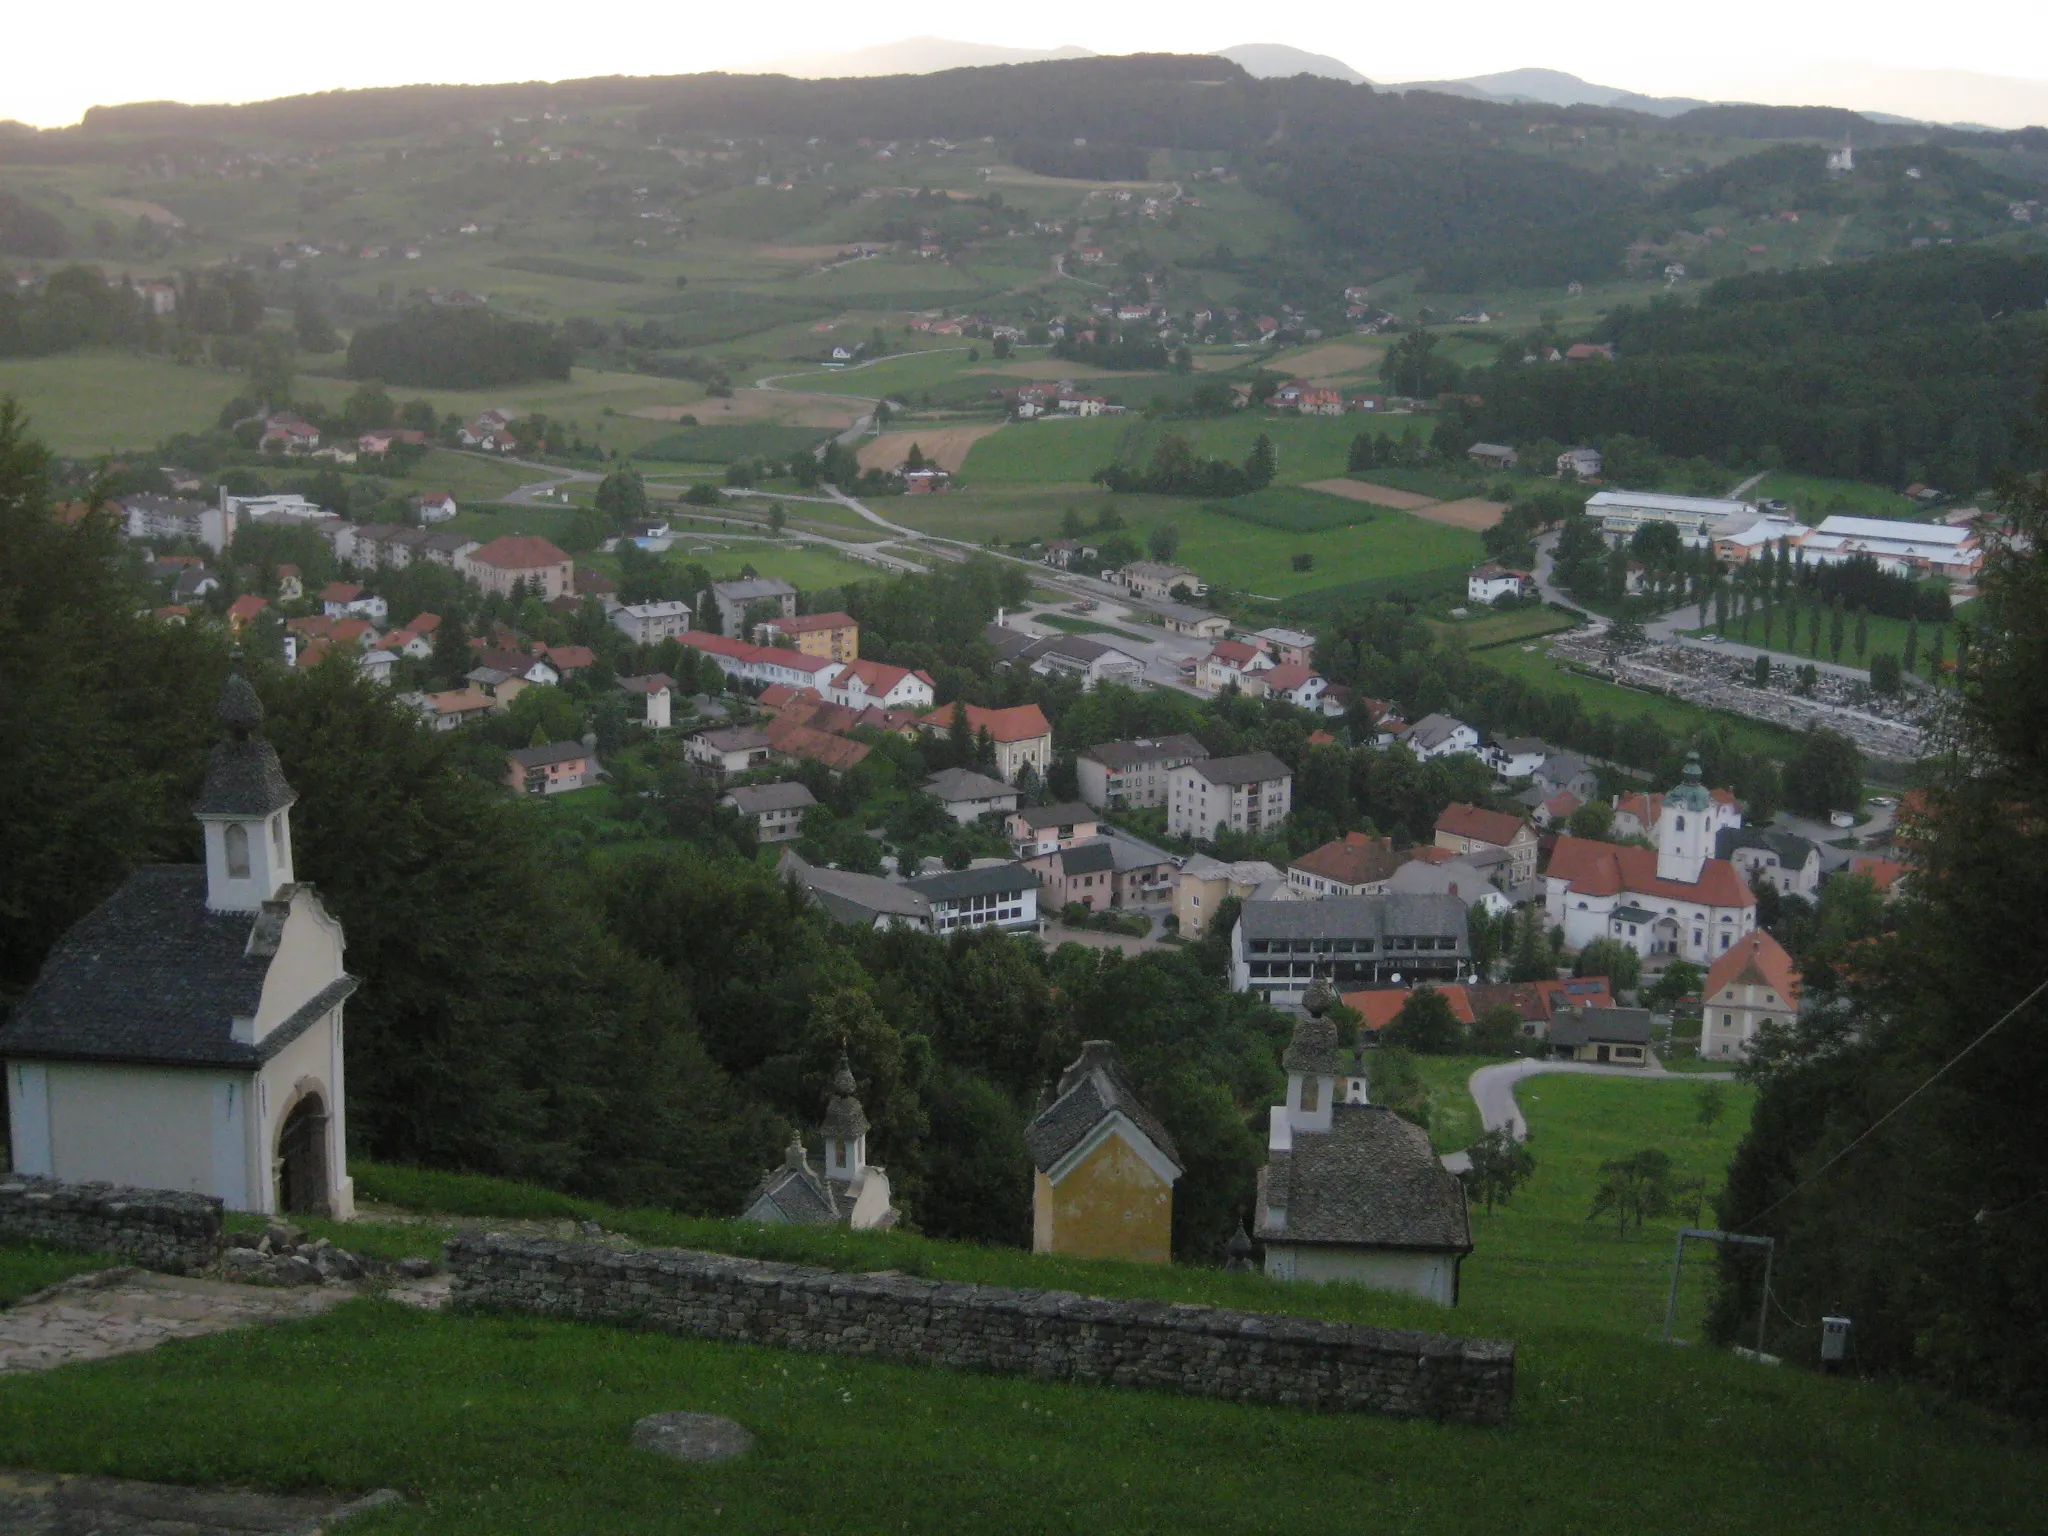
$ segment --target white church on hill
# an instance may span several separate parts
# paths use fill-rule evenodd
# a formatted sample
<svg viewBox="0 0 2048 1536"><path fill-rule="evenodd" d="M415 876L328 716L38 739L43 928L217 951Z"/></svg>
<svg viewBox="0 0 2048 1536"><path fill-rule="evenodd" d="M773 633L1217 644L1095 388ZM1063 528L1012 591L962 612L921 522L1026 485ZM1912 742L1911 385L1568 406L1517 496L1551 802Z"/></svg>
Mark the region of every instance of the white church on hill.
<svg viewBox="0 0 2048 1536"><path fill-rule="evenodd" d="M1546 921L1563 928L1568 948L1579 949L1599 938L1617 939L1646 958L1668 956L1708 966L1755 928L1755 896L1733 862L1713 857L1716 833L1726 819L1717 814L1713 795L1701 784L1698 758L1688 760L1684 780L1663 797L1656 824L1656 850L1565 836L1558 839L1546 873Z"/></svg>

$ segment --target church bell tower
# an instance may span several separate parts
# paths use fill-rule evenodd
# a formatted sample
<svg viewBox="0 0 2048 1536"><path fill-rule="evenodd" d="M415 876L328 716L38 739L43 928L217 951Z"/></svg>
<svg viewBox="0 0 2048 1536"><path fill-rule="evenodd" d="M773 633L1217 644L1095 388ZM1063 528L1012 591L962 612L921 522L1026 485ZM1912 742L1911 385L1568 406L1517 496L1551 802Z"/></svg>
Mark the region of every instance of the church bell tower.
<svg viewBox="0 0 2048 1536"><path fill-rule="evenodd" d="M1692 885L1699 881L1706 859L1712 855L1714 840L1711 824L1711 796L1701 782L1701 766L1696 752L1688 757L1682 782L1666 793L1658 822L1658 878Z"/></svg>
<svg viewBox="0 0 2048 1536"><path fill-rule="evenodd" d="M285 780L275 750L262 736L263 706L238 664L221 692L217 713L225 737L212 748L202 790L193 812L204 828L207 881L206 908L216 912L255 912L293 882L289 810L298 797Z"/></svg>

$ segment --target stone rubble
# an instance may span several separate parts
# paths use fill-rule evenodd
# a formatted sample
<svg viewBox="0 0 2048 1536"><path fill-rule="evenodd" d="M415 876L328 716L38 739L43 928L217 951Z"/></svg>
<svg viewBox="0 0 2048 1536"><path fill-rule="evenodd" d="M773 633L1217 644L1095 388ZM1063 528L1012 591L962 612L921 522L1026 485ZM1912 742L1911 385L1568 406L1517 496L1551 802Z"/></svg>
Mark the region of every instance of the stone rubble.
<svg viewBox="0 0 2048 1536"><path fill-rule="evenodd" d="M289 1224L273 1223L261 1233L240 1231L230 1234L221 1265L226 1278L248 1284L293 1286L363 1280L368 1272L362 1260L324 1238L308 1242L303 1232ZM402 1263L433 1262L409 1260Z"/></svg>

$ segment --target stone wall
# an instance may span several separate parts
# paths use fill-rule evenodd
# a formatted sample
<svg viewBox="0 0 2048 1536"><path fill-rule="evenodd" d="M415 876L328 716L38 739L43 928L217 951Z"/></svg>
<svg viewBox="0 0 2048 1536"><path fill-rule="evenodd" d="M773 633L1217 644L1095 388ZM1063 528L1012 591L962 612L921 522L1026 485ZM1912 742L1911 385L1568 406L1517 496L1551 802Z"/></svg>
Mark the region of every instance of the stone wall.
<svg viewBox="0 0 2048 1536"><path fill-rule="evenodd" d="M103 1183L70 1184L47 1178L23 1175L0 1175L0 1239L121 1256L150 1269L181 1275L210 1268L220 1263L224 1242L223 1202L215 1197L173 1191L132 1189Z"/></svg>
<svg viewBox="0 0 2048 1536"><path fill-rule="evenodd" d="M1133 1387L1188 1395L1486 1424L1504 1423L1512 1408L1515 1353L1513 1343L1156 1302L1096 1299L1068 1292L1009 1289L878 1274L855 1274L679 1250L638 1250L491 1235L457 1237L446 1248L456 1306L632 1326L709 1339L1071 1382Z"/></svg>

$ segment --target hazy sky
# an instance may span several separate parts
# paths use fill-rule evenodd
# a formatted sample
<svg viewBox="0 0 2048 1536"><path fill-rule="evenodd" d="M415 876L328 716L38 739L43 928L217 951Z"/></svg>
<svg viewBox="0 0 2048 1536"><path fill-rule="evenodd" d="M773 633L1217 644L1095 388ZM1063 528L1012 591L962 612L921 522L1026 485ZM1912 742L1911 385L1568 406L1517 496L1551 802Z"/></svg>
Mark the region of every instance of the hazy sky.
<svg viewBox="0 0 2048 1536"><path fill-rule="evenodd" d="M1720 0L1715 6L1658 7L1631 0L1581 0L1564 7L1478 0L1453 8L1391 7L1382 12L1330 7L1324 20L1300 8L1271 13L1201 0L1171 6L1110 0L1075 11L998 9L983 13L931 0L903 0L885 7L807 0L729 7L616 0L595 10L517 0L481 7L426 0L391 9L280 18L242 3L196 0L166 10L159 0L98 0L81 13L23 2L6 21L0 67L0 115L46 126L75 121L89 104L140 100L245 101L326 89L433 81L470 82L727 69L794 54L870 45L925 34L1037 49L1072 43L1100 52L1202 51L1241 42L1279 42L1337 56L1374 79L1452 78L1524 66L1545 66L1648 93L1831 104L2010 125L2048 120L2048 7L2039 0L1950 0L1935 10L1898 0ZM1945 78L1938 71L1967 71L1998 79Z"/></svg>

